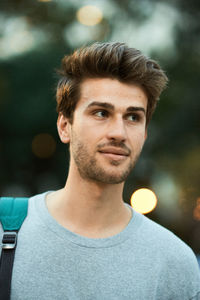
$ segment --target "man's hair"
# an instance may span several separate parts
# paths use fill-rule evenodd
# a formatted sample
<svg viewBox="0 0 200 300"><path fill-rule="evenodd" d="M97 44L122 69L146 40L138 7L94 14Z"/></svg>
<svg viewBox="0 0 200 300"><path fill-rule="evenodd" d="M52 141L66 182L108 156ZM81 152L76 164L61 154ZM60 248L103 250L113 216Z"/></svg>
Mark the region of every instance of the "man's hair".
<svg viewBox="0 0 200 300"><path fill-rule="evenodd" d="M138 49L128 47L125 43L114 42L116 43L95 43L89 46L83 47L75 51L73 54L65 56L62 61L62 68L58 71L61 77L58 83L56 96L57 104L57 112L62 114L69 119L72 124L73 119L73 115L76 105L80 98L81 92L81 84L85 79L94 78L107 78L116 79L123 83L139 85L146 94L148 99L146 119L146 125L149 123L161 93L166 86L168 78L160 67L158 63L142 54Z"/></svg>

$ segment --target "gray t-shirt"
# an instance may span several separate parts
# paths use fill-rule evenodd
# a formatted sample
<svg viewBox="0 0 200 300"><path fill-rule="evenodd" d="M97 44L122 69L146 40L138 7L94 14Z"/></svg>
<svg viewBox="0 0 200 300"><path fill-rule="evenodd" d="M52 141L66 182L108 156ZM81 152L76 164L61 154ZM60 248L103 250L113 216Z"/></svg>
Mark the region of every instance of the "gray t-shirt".
<svg viewBox="0 0 200 300"><path fill-rule="evenodd" d="M19 232L13 271L11 294L11 300L122 300L155 300L179 300L200 299L200 278L199 269L196 258L191 249L171 232L142 215L134 211L132 218L126 228L118 234L108 238L95 239L87 238L71 232L57 223L50 215L45 204L45 193L29 198L28 216ZM2 229L0 225L0 241L2 234Z"/></svg>

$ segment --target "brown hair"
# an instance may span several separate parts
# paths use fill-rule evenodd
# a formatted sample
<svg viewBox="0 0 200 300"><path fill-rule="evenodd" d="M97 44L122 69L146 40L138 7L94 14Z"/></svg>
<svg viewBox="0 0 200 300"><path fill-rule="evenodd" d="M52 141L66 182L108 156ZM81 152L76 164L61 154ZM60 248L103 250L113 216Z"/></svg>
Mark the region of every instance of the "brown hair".
<svg viewBox="0 0 200 300"><path fill-rule="evenodd" d="M73 120L73 113L80 96L80 86L83 81L88 78L112 78L124 83L137 84L143 88L148 98L147 113L146 117L147 121L146 124L148 124L152 116L161 93L166 86L168 79L164 72L157 63L144 55L137 49L128 47L126 44L117 42L115 43L95 43L89 46L83 47L77 50L71 55L64 57L62 61L62 69L58 71L61 77L58 83L56 96L57 104L57 112L62 114L72 122Z"/></svg>

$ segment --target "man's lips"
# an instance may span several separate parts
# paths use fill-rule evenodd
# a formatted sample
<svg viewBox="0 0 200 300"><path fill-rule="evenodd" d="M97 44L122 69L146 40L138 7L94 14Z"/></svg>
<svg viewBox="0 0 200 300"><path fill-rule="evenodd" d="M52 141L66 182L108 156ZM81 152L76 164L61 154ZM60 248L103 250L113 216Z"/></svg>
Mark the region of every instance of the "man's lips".
<svg viewBox="0 0 200 300"><path fill-rule="evenodd" d="M129 156L129 152L123 149L114 147L105 147L107 148L100 149L99 152L103 154L115 157L115 156L122 157Z"/></svg>

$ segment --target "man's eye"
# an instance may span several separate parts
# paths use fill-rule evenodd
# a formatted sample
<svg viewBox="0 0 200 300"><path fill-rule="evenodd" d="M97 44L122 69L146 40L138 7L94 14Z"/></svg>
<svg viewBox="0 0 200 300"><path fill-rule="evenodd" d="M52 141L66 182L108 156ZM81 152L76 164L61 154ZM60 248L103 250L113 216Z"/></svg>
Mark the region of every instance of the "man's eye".
<svg viewBox="0 0 200 300"><path fill-rule="evenodd" d="M104 110L97 110L99 111L95 111L94 114L96 116L100 118L104 118L108 116L108 112Z"/></svg>
<svg viewBox="0 0 200 300"><path fill-rule="evenodd" d="M141 118L136 114L131 114L127 116L127 120L132 121L130 122L135 122L139 120Z"/></svg>

